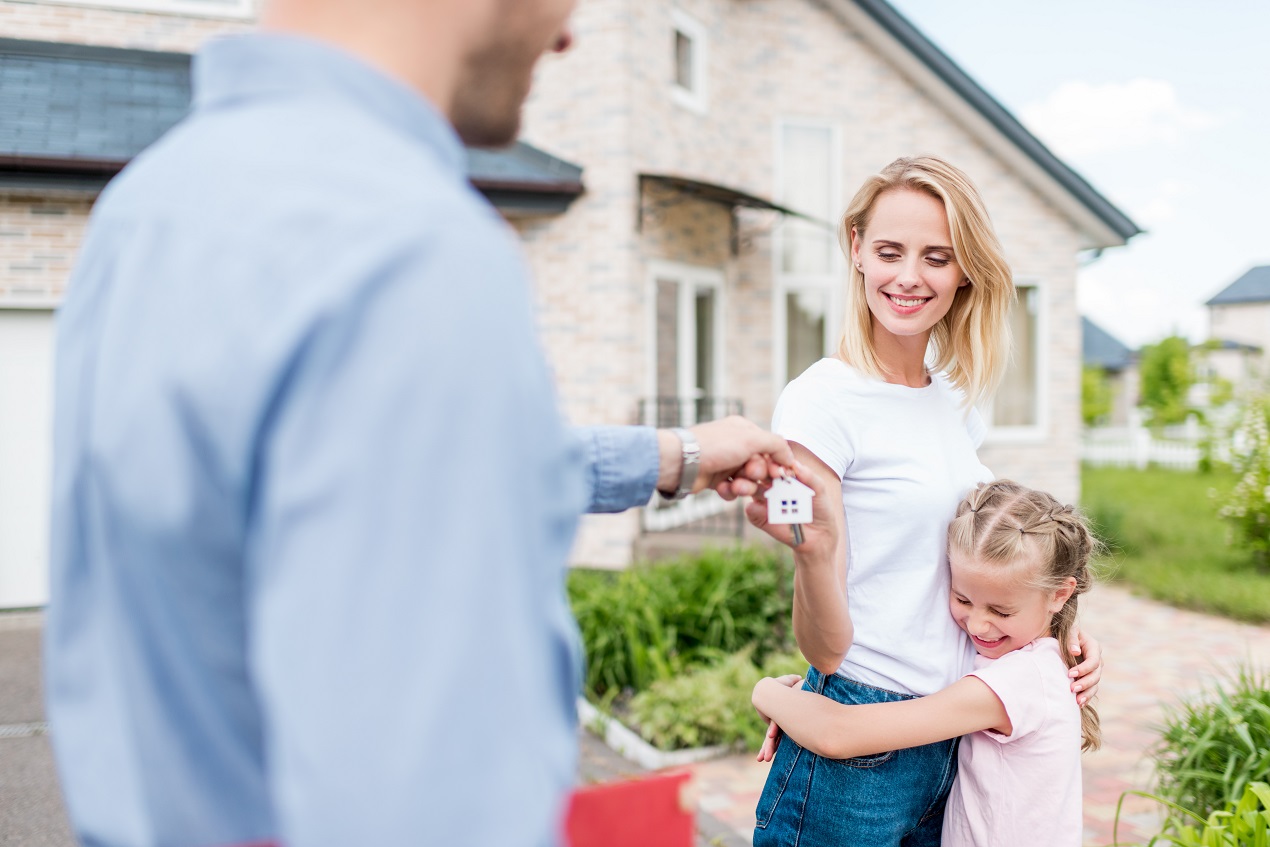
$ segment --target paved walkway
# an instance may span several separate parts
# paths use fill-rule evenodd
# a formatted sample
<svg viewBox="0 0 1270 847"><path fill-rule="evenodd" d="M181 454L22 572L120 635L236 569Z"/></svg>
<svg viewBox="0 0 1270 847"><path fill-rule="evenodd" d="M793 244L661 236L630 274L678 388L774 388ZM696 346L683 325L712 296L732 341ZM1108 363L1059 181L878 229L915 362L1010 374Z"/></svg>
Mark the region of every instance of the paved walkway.
<svg viewBox="0 0 1270 847"><path fill-rule="evenodd" d="M1161 703L1197 693L1202 686L1246 659L1270 669L1270 627L1238 624L1225 619L1179 610L1134 596L1121 587L1101 586L1086 598L1081 612L1085 627L1104 645L1105 674L1097 703L1102 722L1104 743L1100 751L1084 756L1085 818L1084 841L1089 847L1111 845L1116 804L1124 790L1149 788L1151 768L1143 753L1157 736L1151 727L1162 718ZM691 766L697 786L700 809L748 840L753 826L753 811L770 765L755 763L752 754L740 754ZM1120 843L1144 842L1157 831L1159 818L1153 804L1141 798L1127 799L1119 831Z"/></svg>

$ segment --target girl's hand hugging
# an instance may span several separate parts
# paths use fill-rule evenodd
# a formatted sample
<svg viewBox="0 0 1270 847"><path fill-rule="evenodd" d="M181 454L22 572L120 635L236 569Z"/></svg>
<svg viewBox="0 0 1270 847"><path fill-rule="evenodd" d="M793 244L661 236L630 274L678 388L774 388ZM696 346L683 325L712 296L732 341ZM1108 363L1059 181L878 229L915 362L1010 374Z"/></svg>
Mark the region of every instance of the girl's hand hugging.
<svg viewBox="0 0 1270 847"><path fill-rule="evenodd" d="M757 682L752 694L752 702L761 718L766 721L768 725L766 735L756 758L757 762L767 762L773 760L779 743L780 731L779 726L765 714L758 704L760 699L760 689L774 685L778 685L792 689L801 685L803 678L796 674L789 674L777 678L767 677Z"/></svg>

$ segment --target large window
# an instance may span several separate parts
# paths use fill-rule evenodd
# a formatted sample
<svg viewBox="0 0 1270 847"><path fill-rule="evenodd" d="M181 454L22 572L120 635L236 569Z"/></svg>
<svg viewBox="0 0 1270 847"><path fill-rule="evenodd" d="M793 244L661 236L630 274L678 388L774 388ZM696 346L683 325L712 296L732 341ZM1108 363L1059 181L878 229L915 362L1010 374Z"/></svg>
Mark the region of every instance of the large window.
<svg viewBox="0 0 1270 847"><path fill-rule="evenodd" d="M1013 353L1000 387L991 403L990 418L995 435L1021 435L1038 434L1043 426L1045 389L1043 360L1045 348L1044 289L1036 283L1020 283L1017 288L1017 299L1008 318L1013 338Z"/></svg>
<svg viewBox="0 0 1270 847"><path fill-rule="evenodd" d="M51 2L69 5L103 7L115 9L158 12L183 15L232 18L250 18L254 16L259 0L48 0Z"/></svg>
<svg viewBox="0 0 1270 847"><path fill-rule="evenodd" d="M775 311L777 323L776 375L779 388L829 352L836 343L840 325L842 261L834 233L829 227L794 217L785 218L775 232ZM790 121L778 126L776 174L776 198L781 204L823 222L835 221L841 213L838 131L830 124Z"/></svg>
<svg viewBox="0 0 1270 847"><path fill-rule="evenodd" d="M722 306L721 299L723 276L718 271L674 263L656 263L652 269L654 313L654 394L656 398L657 421L646 421L660 426L687 425L719 417L727 411L721 407Z"/></svg>

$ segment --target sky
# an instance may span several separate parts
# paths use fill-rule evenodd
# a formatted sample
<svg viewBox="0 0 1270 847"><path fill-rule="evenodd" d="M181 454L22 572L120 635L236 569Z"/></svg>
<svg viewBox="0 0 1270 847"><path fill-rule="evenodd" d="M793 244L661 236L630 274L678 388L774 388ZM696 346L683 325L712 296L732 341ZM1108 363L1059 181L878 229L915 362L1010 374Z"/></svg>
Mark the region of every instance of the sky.
<svg viewBox="0 0 1270 847"><path fill-rule="evenodd" d="M1205 301L1252 267L1270 264L1270 3L1265 0L1045 0L889 0L906 17L1060 157L1146 231L1125 246L1107 250L1078 273L1078 304L1082 314L1135 349L1176 333L1197 342L1209 338Z"/></svg>

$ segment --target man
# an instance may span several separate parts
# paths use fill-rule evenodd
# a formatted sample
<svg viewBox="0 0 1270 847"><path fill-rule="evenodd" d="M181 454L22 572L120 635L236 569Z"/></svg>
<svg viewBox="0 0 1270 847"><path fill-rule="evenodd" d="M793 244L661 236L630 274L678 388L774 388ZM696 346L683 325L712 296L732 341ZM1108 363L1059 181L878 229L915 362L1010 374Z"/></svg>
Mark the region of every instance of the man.
<svg viewBox="0 0 1270 847"><path fill-rule="evenodd" d="M563 568L579 512L627 509L662 491L719 485L727 496L752 493L773 462L792 463L786 443L737 418L698 427L700 477L692 438L635 427L569 431L561 425L536 340L522 259L504 225L465 181L461 141L492 145L512 140L535 60L545 50L567 48L570 0L275 0L263 12L262 33L210 44L196 60L193 115L135 162L101 197L59 320L52 602L47 629L49 712L71 820L86 845L547 845L557 841L562 798L574 780L577 637L562 590Z"/></svg>

